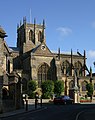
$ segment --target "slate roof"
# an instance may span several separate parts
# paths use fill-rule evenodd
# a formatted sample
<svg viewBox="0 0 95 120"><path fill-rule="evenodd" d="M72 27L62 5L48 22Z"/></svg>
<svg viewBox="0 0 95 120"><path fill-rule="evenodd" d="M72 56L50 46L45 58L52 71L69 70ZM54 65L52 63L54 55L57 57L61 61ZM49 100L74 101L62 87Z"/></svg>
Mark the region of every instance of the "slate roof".
<svg viewBox="0 0 95 120"><path fill-rule="evenodd" d="M11 53L12 52L19 52L19 48L15 47L9 47Z"/></svg>

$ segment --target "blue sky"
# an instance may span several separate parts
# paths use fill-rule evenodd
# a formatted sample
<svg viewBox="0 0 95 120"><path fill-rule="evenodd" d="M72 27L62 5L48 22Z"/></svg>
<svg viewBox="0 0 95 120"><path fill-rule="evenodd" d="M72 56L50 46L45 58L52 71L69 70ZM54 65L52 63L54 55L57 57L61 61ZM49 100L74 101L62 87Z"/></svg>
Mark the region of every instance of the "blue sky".
<svg viewBox="0 0 95 120"><path fill-rule="evenodd" d="M31 22L33 23L34 18L36 18L36 22L39 24L40 23L42 23L43 19L45 19L46 25L46 31L45 29L46 37L46 42L48 47L53 51L57 51L60 46L61 52L70 52L72 48L73 52L77 52L77 48L82 55L85 49L86 50L87 62L88 67L92 67L94 73L95 69L93 63L95 59L95 46L94 42L95 38L95 0L1 0L0 3L0 24L4 29L6 32L8 36L6 39L8 46L16 46L17 30L17 24L21 22L19 21L24 19L23 18L25 15L27 19L27 22L30 22L30 8L31 10Z"/></svg>

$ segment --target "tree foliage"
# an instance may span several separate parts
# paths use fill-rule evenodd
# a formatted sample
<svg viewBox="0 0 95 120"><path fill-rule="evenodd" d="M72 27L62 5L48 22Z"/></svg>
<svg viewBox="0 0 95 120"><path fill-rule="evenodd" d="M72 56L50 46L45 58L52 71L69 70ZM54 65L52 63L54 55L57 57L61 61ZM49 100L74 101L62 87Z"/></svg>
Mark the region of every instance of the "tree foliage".
<svg viewBox="0 0 95 120"><path fill-rule="evenodd" d="M37 87L37 82L34 80L30 80L28 83L28 89L32 91L35 91Z"/></svg>
<svg viewBox="0 0 95 120"><path fill-rule="evenodd" d="M87 91L87 95L90 97L92 97L93 93L93 87L92 83L87 83L86 87Z"/></svg>
<svg viewBox="0 0 95 120"><path fill-rule="evenodd" d="M51 98L52 95L54 90L54 82L50 80L46 80L48 81L44 81L41 86L43 95L41 96L44 98Z"/></svg>
<svg viewBox="0 0 95 120"><path fill-rule="evenodd" d="M34 90L35 91L37 87L37 82L34 80L30 80L28 83L28 94L30 98L34 98L35 96Z"/></svg>
<svg viewBox="0 0 95 120"><path fill-rule="evenodd" d="M64 90L64 82L60 80L57 80L54 84L54 92L57 96L61 95L61 94Z"/></svg>

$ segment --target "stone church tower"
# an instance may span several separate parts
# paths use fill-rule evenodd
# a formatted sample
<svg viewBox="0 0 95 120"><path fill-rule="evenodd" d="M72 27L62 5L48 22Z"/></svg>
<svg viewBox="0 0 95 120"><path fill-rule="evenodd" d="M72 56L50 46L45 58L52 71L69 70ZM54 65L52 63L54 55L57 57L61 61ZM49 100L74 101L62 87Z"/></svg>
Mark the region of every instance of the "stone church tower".
<svg viewBox="0 0 95 120"><path fill-rule="evenodd" d="M41 44L43 41L45 43L46 42L45 39L44 28L45 30L45 23L43 19L43 24L41 25L36 24L36 20L34 18L34 23L33 24L27 23L26 24L26 19L24 16L23 21L23 25L20 24L20 26L18 26L17 33L17 47L19 48L20 52L20 54L23 54L27 52Z"/></svg>
<svg viewBox="0 0 95 120"><path fill-rule="evenodd" d="M55 56L49 49L46 44L45 33L45 23L44 19L42 24L36 24L36 20L34 18L34 23L32 24L26 22L26 18L24 16L23 23L24 24L19 24L21 25L17 27L17 47L19 51L19 56L15 58L14 59L14 69L22 69L22 80L24 84L23 85L23 89L26 89L27 82L32 79L33 80L37 80L40 87L41 82L44 80L55 80L56 78L56 72L54 64L55 66L55 61L54 56Z"/></svg>

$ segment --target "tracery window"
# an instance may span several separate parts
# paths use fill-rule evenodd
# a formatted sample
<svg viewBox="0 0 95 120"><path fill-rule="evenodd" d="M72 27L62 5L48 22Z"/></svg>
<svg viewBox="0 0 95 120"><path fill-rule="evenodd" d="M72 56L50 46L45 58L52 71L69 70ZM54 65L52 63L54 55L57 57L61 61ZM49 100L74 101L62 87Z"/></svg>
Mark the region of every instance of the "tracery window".
<svg viewBox="0 0 95 120"><path fill-rule="evenodd" d="M70 75L70 64L67 60L63 62L61 68L63 74Z"/></svg>
<svg viewBox="0 0 95 120"><path fill-rule="evenodd" d="M38 36L38 41L41 42L42 42L42 33L43 32L39 31Z"/></svg>
<svg viewBox="0 0 95 120"><path fill-rule="evenodd" d="M73 80L69 82L69 89L73 89L74 87L74 81Z"/></svg>
<svg viewBox="0 0 95 120"><path fill-rule="evenodd" d="M31 29L29 32L29 40L30 40L34 43L33 35L33 31Z"/></svg>
<svg viewBox="0 0 95 120"><path fill-rule="evenodd" d="M80 63L79 61L75 63L74 67L76 70L77 77L78 76L82 76L82 66L81 61Z"/></svg>
<svg viewBox="0 0 95 120"><path fill-rule="evenodd" d="M46 80L50 80L51 78L50 70L48 64L44 63L38 68L38 84L41 85L41 82Z"/></svg>
<svg viewBox="0 0 95 120"><path fill-rule="evenodd" d="M86 91L86 84L87 84L84 80L81 84L82 87L82 91Z"/></svg>

